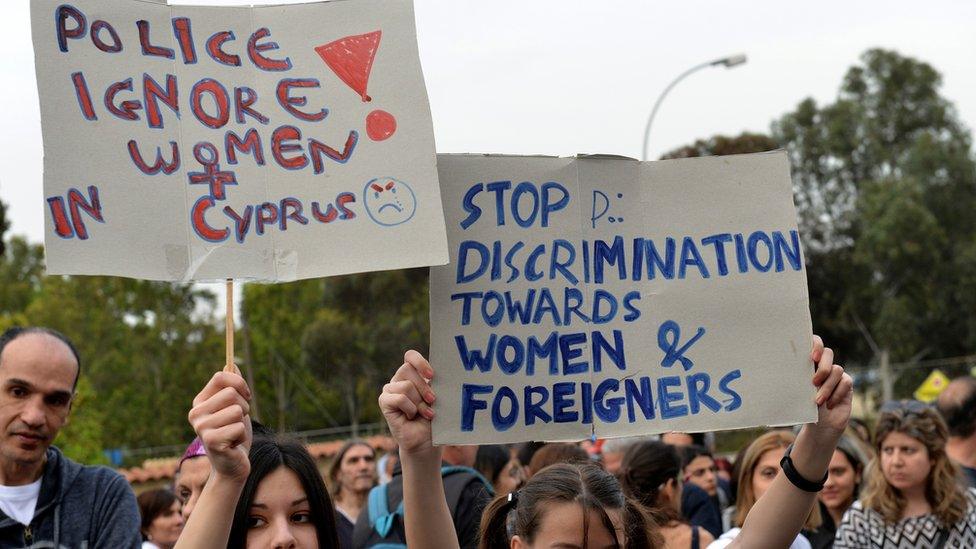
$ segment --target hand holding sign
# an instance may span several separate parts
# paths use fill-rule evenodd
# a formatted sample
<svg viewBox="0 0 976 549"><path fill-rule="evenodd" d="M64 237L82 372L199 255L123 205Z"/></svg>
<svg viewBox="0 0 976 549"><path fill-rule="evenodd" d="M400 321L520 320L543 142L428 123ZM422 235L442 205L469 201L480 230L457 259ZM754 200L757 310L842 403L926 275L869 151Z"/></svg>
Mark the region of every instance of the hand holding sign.
<svg viewBox="0 0 976 549"><path fill-rule="evenodd" d="M816 424L817 428L828 431L828 436L837 436L844 431L849 421L852 407L853 381L840 365L833 363L834 355L832 349L825 347L822 339L815 335L813 339L813 349L810 356L811 360L816 364L816 369L813 379L813 385L818 388L816 399L818 407L818 420Z"/></svg>
<svg viewBox="0 0 976 549"><path fill-rule="evenodd" d="M217 475L243 483L250 471L248 452L251 445L252 433L249 411L250 390L243 378L237 373L217 372L193 400L193 407L188 415L189 421L205 446L208 457Z"/></svg>
<svg viewBox="0 0 976 549"><path fill-rule="evenodd" d="M432 406L435 400L435 396L428 382L433 378L434 372L428 361L418 351L410 350L404 354L404 363L384 387L378 401L381 410L402 453L409 454L419 454L438 451L432 446L431 433L431 421L435 415Z"/></svg>

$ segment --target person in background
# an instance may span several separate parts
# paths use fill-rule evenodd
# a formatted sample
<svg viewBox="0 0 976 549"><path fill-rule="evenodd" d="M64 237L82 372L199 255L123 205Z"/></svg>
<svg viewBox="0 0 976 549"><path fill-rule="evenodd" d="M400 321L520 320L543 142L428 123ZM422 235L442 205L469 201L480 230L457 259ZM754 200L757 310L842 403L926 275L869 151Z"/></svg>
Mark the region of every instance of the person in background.
<svg viewBox="0 0 976 549"><path fill-rule="evenodd" d="M715 459L709 450L703 446L691 445L678 449L682 462L683 479L686 483L693 484L704 490L715 502L720 512L731 505L730 489L727 482L718 475L719 469Z"/></svg>
<svg viewBox="0 0 976 549"><path fill-rule="evenodd" d="M964 486L958 479L959 471L946 454L948 431L945 423L937 412L920 401L894 401L883 404L875 430L875 458L870 462L860 500L854 503L847 512L837 530L834 545L835 549L906 547L972 547L976 536L976 489Z"/></svg>
<svg viewBox="0 0 976 549"><path fill-rule="evenodd" d="M949 436L946 446L946 452L951 460L955 462L963 472L970 487L976 488L976 378L969 376L963 376L953 380L940 395L937 401L937 408L947 424Z"/></svg>
<svg viewBox="0 0 976 549"><path fill-rule="evenodd" d="M577 463L590 461L589 456L579 445L571 443L548 443L539 449L533 456L528 468L532 476L546 467L558 463Z"/></svg>
<svg viewBox="0 0 976 549"><path fill-rule="evenodd" d="M818 495L822 524L817 529L803 531L814 549L827 549L833 546L837 526L841 521L844 514L857 498L867 457L856 434L849 429L838 442L828 467L828 477L823 489Z"/></svg>
<svg viewBox="0 0 976 549"><path fill-rule="evenodd" d="M142 549L172 549L181 534L184 523L180 510L180 503L174 494L166 489L156 489L141 493L137 498L141 519L141 531L143 539Z"/></svg>
<svg viewBox="0 0 976 549"><path fill-rule="evenodd" d="M740 532L755 504L772 486L781 472L781 462L787 449L797 440L791 431L785 430L774 430L759 436L745 450L739 466L738 495L732 520L733 528L721 535L708 549L720 549L729 544ZM813 530L820 526L821 520L818 507L812 507L803 524L803 530ZM789 547L793 549L811 549L810 542L802 534L798 534Z"/></svg>
<svg viewBox="0 0 976 549"><path fill-rule="evenodd" d="M681 463L677 450L672 446L659 441L648 440L632 445L625 455L617 476L620 480L626 494L640 503L658 520L658 529L665 541L665 547L669 549L701 549L713 541L711 533L698 526L690 525L682 519L679 511L682 491L682 480Z"/></svg>
<svg viewBox="0 0 976 549"><path fill-rule="evenodd" d="M199 438L195 439L189 444L181 458L174 479L174 492L181 505L181 514L184 522L188 519L211 473L210 461L206 459L205 448Z"/></svg>
<svg viewBox="0 0 976 549"><path fill-rule="evenodd" d="M478 473L473 469L478 447L471 445L444 445L442 454L441 471L449 473L441 476L441 482L434 482L446 492L444 503L449 503L453 527L461 548L477 548L477 539L482 512L492 496L493 487ZM395 544L406 537L402 521L393 517L390 529L381 535L382 526L372 521L369 512L360 513L354 529L353 542L356 548L369 547L386 543ZM387 512L395 512L403 500L403 485L405 479L399 464L385 490ZM402 460L404 450L400 447L400 456Z"/></svg>
<svg viewBox="0 0 976 549"><path fill-rule="evenodd" d="M850 424L849 431L856 435L859 441L869 447L871 446L872 441L869 427L867 422L860 418L852 418Z"/></svg>
<svg viewBox="0 0 976 549"><path fill-rule="evenodd" d="M601 458L605 469L612 474L617 474L619 470L624 456L629 448L633 445L644 440L654 440L657 438L643 437L624 437L604 440L601 450Z"/></svg>
<svg viewBox="0 0 976 549"><path fill-rule="evenodd" d="M379 484L387 484L392 478L392 474L398 462L398 448L393 448L384 453L384 454L377 462L377 466L378 480Z"/></svg>
<svg viewBox="0 0 976 549"><path fill-rule="evenodd" d="M353 532L354 526L365 505L369 491L377 484L377 477L375 451L369 444L361 440L352 440L345 443L339 451L330 466L327 474L332 490L332 495L336 511L336 527L340 548L351 549L353 545Z"/></svg>
<svg viewBox="0 0 976 549"><path fill-rule="evenodd" d="M480 543L482 549L519 549L533 547L620 547L636 549L654 546L655 524L639 525L616 482L585 482L592 473L596 479L616 479L592 463L554 465L527 482L523 491L496 498L486 511ZM817 423L804 425L783 461L784 475L774 480L754 506L739 533L722 544L722 548L779 549L787 546L796 536L814 504L834 448L850 417L853 382L840 365L833 364L833 352L813 335L810 359L816 366L811 382L816 389ZM377 400L392 434L401 448L406 543L413 549L449 549L458 545L443 485L437 480L443 447L433 446L431 423L436 414L432 405L437 398L429 384L436 372L421 354L411 349ZM561 479L576 479L564 484ZM507 528L512 516L512 529Z"/></svg>
<svg viewBox="0 0 976 549"><path fill-rule="evenodd" d="M206 448L207 459L211 464L212 472L175 547L179 549L245 548L338 549L335 512L323 479L313 458L299 441L267 434L261 425L256 432L249 416L250 389L239 373L217 372L195 398L189 416L191 424Z"/></svg>
<svg viewBox="0 0 976 549"><path fill-rule="evenodd" d="M702 446L706 446L706 438L705 433L700 433L667 432L661 435L660 440L677 448L694 445Z"/></svg>
<svg viewBox="0 0 976 549"><path fill-rule="evenodd" d="M506 445L480 445L476 455L474 468L492 483L495 493L499 495L506 495L518 489L525 480L521 465L511 450Z"/></svg>
<svg viewBox="0 0 976 549"><path fill-rule="evenodd" d="M81 369L81 361L76 347L63 335L53 330L39 327L13 327L0 334L0 424L3 428L0 446L0 547L138 547L141 543L139 510L131 487L119 473L106 467L87 467L68 459L52 443L69 418Z"/></svg>
<svg viewBox="0 0 976 549"><path fill-rule="evenodd" d="M523 473L526 478L530 478L533 473L530 468L529 465L536 452L546 444L542 442L530 441L519 444L516 447L516 457L523 468Z"/></svg>

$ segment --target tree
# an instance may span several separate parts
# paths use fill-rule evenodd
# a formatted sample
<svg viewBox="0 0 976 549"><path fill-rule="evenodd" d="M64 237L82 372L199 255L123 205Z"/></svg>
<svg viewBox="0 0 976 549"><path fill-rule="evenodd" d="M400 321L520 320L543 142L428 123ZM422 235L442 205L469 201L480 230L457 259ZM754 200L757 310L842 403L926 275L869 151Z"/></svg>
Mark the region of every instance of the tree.
<svg viewBox="0 0 976 549"><path fill-rule="evenodd" d="M886 351L895 362L923 356L951 356L972 353L976 346L976 287L976 162L971 151L972 137L958 119L952 104L939 94L941 76L929 64L889 51L875 49L864 52L860 62L845 74L837 100L821 107L808 98L772 124L772 137L746 133L736 137L715 136L669 152L665 158L758 152L780 147L787 149L792 165L795 200L804 247L814 326L841 354L844 363L867 364L878 351ZM926 372L920 371L899 380L902 391L914 388Z"/></svg>
<svg viewBox="0 0 976 549"><path fill-rule="evenodd" d="M663 155L661 159L670 159L752 153L770 151L779 148L778 143L768 135L746 132L734 137L719 135L706 139L699 139L692 144L675 149Z"/></svg>
<svg viewBox="0 0 976 549"><path fill-rule="evenodd" d="M6 216L6 204L0 199L0 258L5 254L5 235L10 226Z"/></svg>
<svg viewBox="0 0 976 549"><path fill-rule="evenodd" d="M889 51L876 49L867 51L844 78L837 101L820 107L810 98L773 124L773 136L789 150L793 168L795 194L806 252L816 322L830 327L832 340L841 341L854 360L866 362L873 353L868 336L899 361L926 354L948 356L970 352L976 347L976 320L968 313L974 304L976 263L976 163L971 152L971 135L959 121L952 104L940 95L941 75L929 64Z"/></svg>

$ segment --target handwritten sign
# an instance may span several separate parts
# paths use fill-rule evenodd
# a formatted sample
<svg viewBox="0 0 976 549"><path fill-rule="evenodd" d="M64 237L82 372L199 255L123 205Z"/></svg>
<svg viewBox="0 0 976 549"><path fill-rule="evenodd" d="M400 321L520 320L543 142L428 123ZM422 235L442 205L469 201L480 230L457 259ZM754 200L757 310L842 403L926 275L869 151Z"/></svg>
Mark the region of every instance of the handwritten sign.
<svg viewBox="0 0 976 549"><path fill-rule="evenodd" d="M696 431L811 422L816 419L811 380L811 325L805 275L786 154L778 153L649 162L603 157L560 158L440 155L439 167L445 202L451 263L431 270L431 358L437 372L433 385L438 397L433 436L437 444L566 440L646 434L668 431Z"/></svg>
<svg viewBox="0 0 976 549"><path fill-rule="evenodd" d="M45 150L44 190L48 273L97 274L180 281L234 278L278 281L445 263L447 254L429 107L418 58L412 3L405 1L362 0L263 7L169 6L163 3L128 0L79 0L70 4L49 0L31 2L32 27Z"/></svg>

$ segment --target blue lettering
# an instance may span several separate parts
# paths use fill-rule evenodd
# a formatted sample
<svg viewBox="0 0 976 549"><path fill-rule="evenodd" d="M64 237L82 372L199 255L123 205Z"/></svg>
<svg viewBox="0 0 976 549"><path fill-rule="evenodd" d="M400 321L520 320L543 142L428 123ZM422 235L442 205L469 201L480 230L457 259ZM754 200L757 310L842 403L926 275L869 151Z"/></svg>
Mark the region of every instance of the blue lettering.
<svg viewBox="0 0 976 549"><path fill-rule="evenodd" d="M475 412L479 410L483 410L487 408L487 401L475 398L475 396L482 394L490 394L492 391L492 385L463 384L461 394L462 413L461 430L465 432L473 431L474 427L474 420Z"/></svg>
<svg viewBox="0 0 976 549"><path fill-rule="evenodd" d="M680 391L681 382L679 376L666 376L658 379L657 387L658 389L658 402L660 407L662 419L670 419L688 415L688 406L684 404L674 405L674 403L681 401L684 396ZM670 390L673 388L679 388L677 392Z"/></svg>

